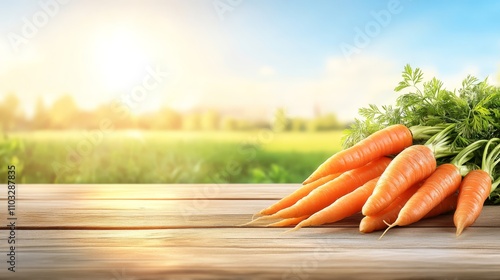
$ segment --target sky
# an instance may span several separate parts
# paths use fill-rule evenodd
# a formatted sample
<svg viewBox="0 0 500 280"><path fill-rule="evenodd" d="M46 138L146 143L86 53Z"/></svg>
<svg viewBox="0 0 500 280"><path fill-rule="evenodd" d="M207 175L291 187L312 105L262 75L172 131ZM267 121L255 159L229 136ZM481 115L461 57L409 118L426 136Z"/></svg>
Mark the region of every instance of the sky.
<svg viewBox="0 0 500 280"><path fill-rule="evenodd" d="M393 90L399 81L405 64L421 68L428 80L434 76L444 81L447 88L454 89L469 74L497 83L500 64L500 1L450 1L382 0L378 1L294 0L217 0L123 1L29 0L23 1L1 1L0 6L0 98L9 93L17 93L27 112L32 112L36 99L42 97L48 105L65 93L72 95L80 107L89 109L118 100L127 100L134 112L156 110L165 106L184 111L202 108L214 108L245 117L268 118L278 108L285 108L290 116L312 117L317 109L323 113L335 113L341 120L348 121L356 117L358 108L373 104L392 104L398 96Z"/></svg>

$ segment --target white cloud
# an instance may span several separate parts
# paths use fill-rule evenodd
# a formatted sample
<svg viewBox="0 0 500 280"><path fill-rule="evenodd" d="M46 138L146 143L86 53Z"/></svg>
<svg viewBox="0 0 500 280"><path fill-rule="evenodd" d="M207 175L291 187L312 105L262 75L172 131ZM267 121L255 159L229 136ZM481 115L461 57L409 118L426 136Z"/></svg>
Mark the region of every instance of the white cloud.
<svg viewBox="0 0 500 280"><path fill-rule="evenodd" d="M294 78L275 79L264 82L257 82L243 78L227 77L221 77L207 81L202 88L203 98L201 104L212 107L219 106L226 108L251 108L256 112L268 112L266 117L270 118L275 109L283 106L291 116L313 117L318 107L322 114L333 112L343 121L349 121L355 118L360 107L364 107L371 103L379 105L393 103L398 95L393 90L400 79L403 65L380 57L360 55L348 62L343 56L328 58L325 63L324 73L321 77L313 78ZM191 85L198 82L190 80Z"/></svg>
<svg viewBox="0 0 500 280"><path fill-rule="evenodd" d="M273 76L275 73L275 69L269 66L264 66L259 69L259 74L263 76Z"/></svg>
<svg viewBox="0 0 500 280"><path fill-rule="evenodd" d="M314 106L319 106L322 113L333 112L342 120L348 121L358 117L358 110L371 104L380 105L389 105L394 104L399 94L393 90L402 79L401 75L404 65L397 61L378 56L368 55L359 55L348 61L342 56L331 57L326 60L325 73L323 78L317 80L303 81L287 81L286 87L294 93L286 103L289 113L303 115L311 114ZM444 87L450 90L460 88L462 80L470 74L482 80L486 77L480 75L480 69L475 66L468 66L461 69L457 69L454 73L446 75L440 74L436 67L421 67L424 74L424 82L436 77L444 83ZM495 82L495 77L489 76L489 82Z"/></svg>
<svg viewBox="0 0 500 280"><path fill-rule="evenodd" d="M498 68L497 72L493 75L492 75L491 79L492 83L498 86L500 86L500 64L498 64Z"/></svg>
<svg viewBox="0 0 500 280"><path fill-rule="evenodd" d="M469 66L462 69L457 69L457 71L453 73L445 75L440 73L435 67L431 66L424 66L419 68L421 68L424 74L424 81L428 81L434 77L443 82L443 86L447 89L452 91L460 88L463 80L469 75L474 76L480 80L482 80L487 77L482 76L478 67L476 66Z"/></svg>
<svg viewBox="0 0 500 280"><path fill-rule="evenodd" d="M366 106L371 103L378 104L389 104L394 102L396 95L393 90L400 78L400 74L402 67L395 62L378 56L360 55L348 61L341 57L335 57L328 59L326 69L327 77L323 82L326 94L325 98L332 102L339 98L339 102L333 103L336 105L331 105L333 109L339 113L341 118L345 117L352 118L356 116L358 108Z"/></svg>
<svg viewBox="0 0 500 280"><path fill-rule="evenodd" d="M7 46L0 41L0 75L2 75L7 69L7 58L9 54L7 50Z"/></svg>

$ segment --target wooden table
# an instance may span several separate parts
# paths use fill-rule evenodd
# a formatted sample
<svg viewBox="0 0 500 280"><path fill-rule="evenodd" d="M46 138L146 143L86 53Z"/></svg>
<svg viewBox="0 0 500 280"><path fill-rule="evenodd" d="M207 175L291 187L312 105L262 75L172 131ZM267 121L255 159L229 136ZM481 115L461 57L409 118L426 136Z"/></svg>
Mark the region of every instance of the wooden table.
<svg viewBox="0 0 500 280"><path fill-rule="evenodd" d="M422 221L410 227L393 229L381 240L377 240L380 233L360 234L357 227L361 216L357 215L344 221L326 226L302 229L297 232L282 234L283 228L243 227L236 226L250 220L252 214L297 188L297 184L265 184L259 185L18 185L16 208L16 273L7 271L6 257L7 239L6 190L0 197L2 204L2 251L0 279L111 279L120 280L143 279L399 279L500 279L500 206L487 206L475 225L456 238L451 215L445 215L434 219Z"/></svg>

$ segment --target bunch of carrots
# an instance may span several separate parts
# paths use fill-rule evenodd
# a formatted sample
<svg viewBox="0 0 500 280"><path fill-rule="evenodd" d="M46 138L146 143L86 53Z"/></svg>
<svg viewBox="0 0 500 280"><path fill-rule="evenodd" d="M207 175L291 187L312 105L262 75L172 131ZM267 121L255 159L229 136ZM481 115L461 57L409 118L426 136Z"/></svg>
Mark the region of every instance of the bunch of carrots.
<svg viewBox="0 0 500 280"><path fill-rule="evenodd" d="M264 216L254 220L283 219L269 226L281 226L296 225L295 229L308 226L315 226L338 221L361 211L365 217L361 220L359 230L365 233L392 227L409 225L423 219L454 210L454 220L458 236L479 217L486 197L499 185L500 180L493 182L492 172L494 167L500 160L500 139L483 140L477 141L459 151L455 151L449 147L450 136L454 123L448 126L428 139L427 143L413 145L414 136L411 129L399 124L387 127L371 135L359 143L332 156L317 168L304 182L302 187L259 213ZM479 148L483 148L483 164L481 169L470 169L466 163ZM448 163L438 165L436 158L449 157L453 154L453 159Z"/></svg>
<svg viewBox="0 0 500 280"><path fill-rule="evenodd" d="M500 137L500 127L490 122L500 118L500 90L481 83L474 84L475 80L469 76L464 82L459 96L441 88L440 82L436 79L424 84L424 90L404 95L397 108L385 107L383 111L371 105L369 109L361 110L367 118L363 123L357 120L348 147L327 159L305 180L299 189L258 213L259 217L249 223L279 219L267 226L285 226L296 225L293 230L335 222L360 212L364 215L358 229L364 233L385 229L384 234L392 227L409 225L423 219L454 211L453 219L457 236L476 221L488 196L494 192L500 182L497 165L500 161ZM419 69L414 70L407 65L403 74L404 80L396 90L419 84L422 75Z"/></svg>

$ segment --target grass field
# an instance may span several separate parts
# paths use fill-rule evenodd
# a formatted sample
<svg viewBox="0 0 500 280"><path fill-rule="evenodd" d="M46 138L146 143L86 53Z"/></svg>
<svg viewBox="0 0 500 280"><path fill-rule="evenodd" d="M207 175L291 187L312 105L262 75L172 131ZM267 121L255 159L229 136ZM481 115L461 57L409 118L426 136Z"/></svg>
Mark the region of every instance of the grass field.
<svg viewBox="0 0 500 280"><path fill-rule="evenodd" d="M8 138L0 141L0 160L3 166L14 164L17 170L17 182L22 183L226 183L301 182L323 161L329 156L340 149L341 131L306 133L275 133L270 130L261 130L246 132L157 132L125 131L106 133L75 131L43 131L10 134Z"/></svg>

